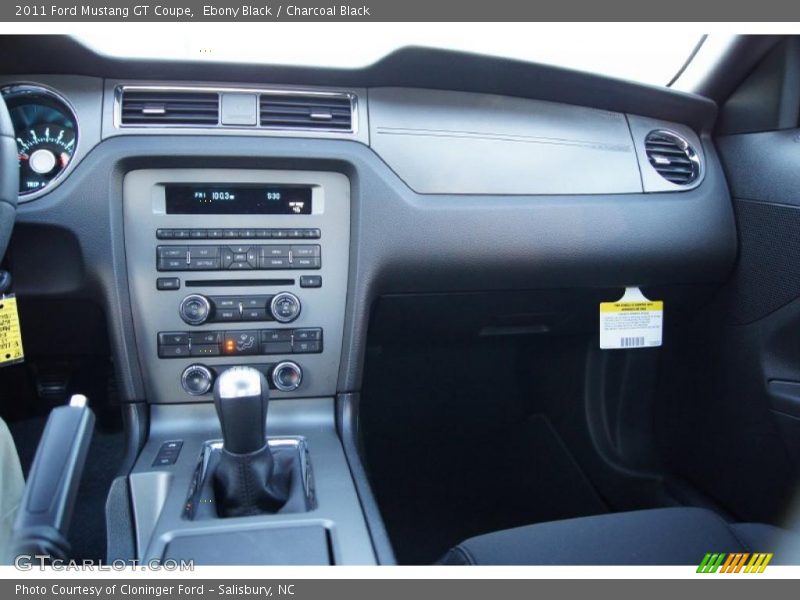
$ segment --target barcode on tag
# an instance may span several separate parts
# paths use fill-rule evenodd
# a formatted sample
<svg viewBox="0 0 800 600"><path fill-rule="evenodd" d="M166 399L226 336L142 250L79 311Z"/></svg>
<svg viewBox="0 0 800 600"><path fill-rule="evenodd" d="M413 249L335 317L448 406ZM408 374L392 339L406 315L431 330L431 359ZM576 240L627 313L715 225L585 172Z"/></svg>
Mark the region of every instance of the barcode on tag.
<svg viewBox="0 0 800 600"><path fill-rule="evenodd" d="M620 348L627 348L640 347L645 345L645 339L642 335L637 337L624 337L620 338Z"/></svg>

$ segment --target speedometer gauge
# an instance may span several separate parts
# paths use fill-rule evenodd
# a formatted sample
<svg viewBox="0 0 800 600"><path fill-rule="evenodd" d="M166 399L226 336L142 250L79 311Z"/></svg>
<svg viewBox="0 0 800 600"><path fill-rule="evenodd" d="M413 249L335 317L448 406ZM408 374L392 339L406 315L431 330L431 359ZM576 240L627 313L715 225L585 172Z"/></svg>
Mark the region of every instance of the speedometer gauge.
<svg viewBox="0 0 800 600"><path fill-rule="evenodd" d="M71 159L74 149L76 139L74 131L56 124L41 124L29 129L25 132L19 132L16 138L19 152L20 176L20 193L32 192L41 189L65 169Z"/></svg>
<svg viewBox="0 0 800 600"><path fill-rule="evenodd" d="M11 85L1 90L9 111L14 127L19 156L20 180L20 199L42 191L64 173L72 160L78 139L76 119L72 110L63 98L46 88L30 85Z"/></svg>

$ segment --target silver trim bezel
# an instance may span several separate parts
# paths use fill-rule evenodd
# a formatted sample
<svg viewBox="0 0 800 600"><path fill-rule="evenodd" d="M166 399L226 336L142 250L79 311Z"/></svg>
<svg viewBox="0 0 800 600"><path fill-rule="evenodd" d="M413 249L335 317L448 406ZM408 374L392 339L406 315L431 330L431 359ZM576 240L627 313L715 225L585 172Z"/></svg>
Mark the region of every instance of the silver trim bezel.
<svg viewBox="0 0 800 600"><path fill-rule="evenodd" d="M193 396L201 396L206 394L212 390L214 378L213 373L206 366L199 364L191 364L184 369L181 375L181 385L187 393ZM207 389L202 392L198 392L190 390L187 385L188 373L195 370L203 372L207 377L209 384Z"/></svg>
<svg viewBox="0 0 800 600"><path fill-rule="evenodd" d="M292 392L298 389L302 385L303 377L303 372L301 367L293 361L283 361L277 364L276 364L272 371L271 375L273 385L280 391L285 392ZM276 375L278 371L285 368L290 368L296 371L299 377L297 384L294 386L288 386L282 385Z"/></svg>
<svg viewBox="0 0 800 600"><path fill-rule="evenodd" d="M351 92L328 91L286 88L264 88L175 85L129 85L123 84L115 86L113 104L113 124L116 130L140 130L155 129L164 130L175 129L202 132L215 131L258 131L273 132L280 131L309 133L318 132L322 133L357 134L359 121L358 96ZM251 93L257 95L257 124L252 126L234 125L223 125L218 117L217 126L155 123L134 125L122 123L122 96L125 91L193 92L204 93L218 93L221 108L222 93ZM316 127L294 127L262 126L260 118L260 95L294 95L302 97L348 98L350 102L351 112L351 125L350 129Z"/></svg>
<svg viewBox="0 0 800 600"><path fill-rule="evenodd" d="M302 304L299 298L291 292L284 291L275 294L270 302L270 312L274 320L280 323L285 324L293 322L298 319L302 311ZM296 302L298 309L295 315L288 319L279 316L276 311L276 304L282 297L290 297Z"/></svg>
<svg viewBox="0 0 800 600"><path fill-rule="evenodd" d="M704 162L700 157L699 153L685 137L672 130L664 128L659 128L649 131L645 136L643 142L646 161L649 167L655 171L658 175L668 183L679 189L689 189L695 187L704 178ZM673 182L663 177L650 162L647 152L647 139L654 134L661 135L670 137L674 139L685 153L687 157L696 167L696 174L692 180L681 184Z"/></svg>
<svg viewBox="0 0 800 600"><path fill-rule="evenodd" d="M49 96L61 103L68 109L75 125L75 144L69 164L43 187L35 191L26 193L22 192L18 193L18 203L25 203L39 198L50 192L63 182L68 174L72 172L77 162L76 158L79 154L79 150L82 140L80 124L75 107L66 97L51 86L31 81L16 81L0 86L0 94L5 99L6 91L12 88L31 88L34 92L44 96ZM17 133L15 130L15 144Z"/></svg>
<svg viewBox="0 0 800 600"><path fill-rule="evenodd" d="M189 325L196 326L202 325L210 318L212 310L211 304L208 298L201 294L189 294L182 299L179 305L178 312L179 315L182 320ZM206 316L201 320L188 320L184 314L183 307L190 299L198 299L203 303L206 308Z"/></svg>

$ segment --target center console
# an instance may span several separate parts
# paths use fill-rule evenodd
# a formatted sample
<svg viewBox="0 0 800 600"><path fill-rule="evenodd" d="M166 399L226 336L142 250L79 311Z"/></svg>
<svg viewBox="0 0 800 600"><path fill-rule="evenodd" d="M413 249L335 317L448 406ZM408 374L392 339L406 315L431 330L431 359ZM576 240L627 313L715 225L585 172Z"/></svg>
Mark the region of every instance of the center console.
<svg viewBox="0 0 800 600"><path fill-rule="evenodd" d="M341 353L348 267L350 220L349 180L342 174L323 172L203 169L135 170L125 177L123 194L126 255L137 347L150 403L167 403L209 401L213 382L223 370L235 365L254 366L265 374L276 398L335 396Z"/></svg>
<svg viewBox="0 0 800 600"><path fill-rule="evenodd" d="M137 351L144 378L150 414L149 436L127 480L137 556L141 560L190 559L200 564L372 564L376 561L367 523L336 426L335 407L345 314L350 238L350 183L343 174L326 172L217 169L162 169L130 171L123 180L123 209L126 259Z"/></svg>

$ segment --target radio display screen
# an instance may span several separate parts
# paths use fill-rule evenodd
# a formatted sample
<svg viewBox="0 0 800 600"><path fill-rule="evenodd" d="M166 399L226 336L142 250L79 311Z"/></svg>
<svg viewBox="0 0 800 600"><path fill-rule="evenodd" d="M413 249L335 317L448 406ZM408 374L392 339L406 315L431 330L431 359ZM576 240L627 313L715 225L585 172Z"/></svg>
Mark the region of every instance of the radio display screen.
<svg viewBox="0 0 800 600"><path fill-rule="evenodd" d="M166 184L165 188L166 214L196 215L284 215L311 214L312 190L311 186L281 185L232 185L209 184L180 185Z"/></svg>

